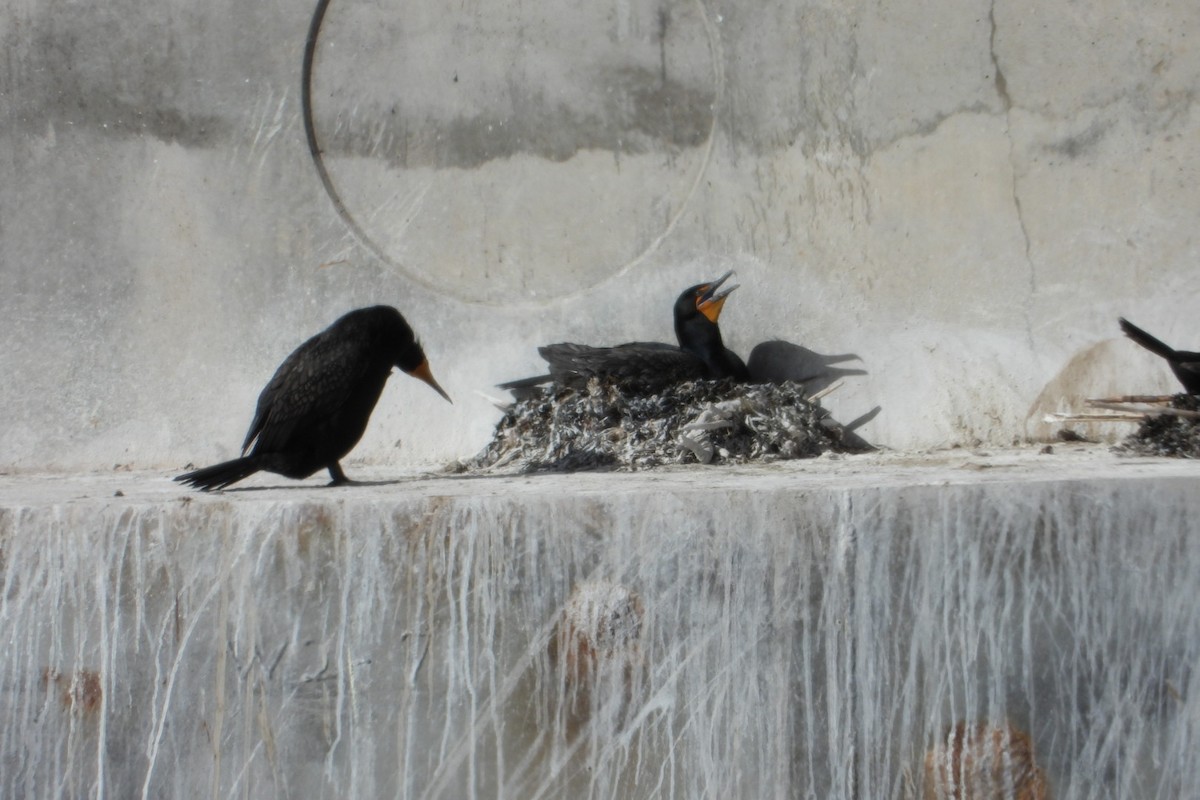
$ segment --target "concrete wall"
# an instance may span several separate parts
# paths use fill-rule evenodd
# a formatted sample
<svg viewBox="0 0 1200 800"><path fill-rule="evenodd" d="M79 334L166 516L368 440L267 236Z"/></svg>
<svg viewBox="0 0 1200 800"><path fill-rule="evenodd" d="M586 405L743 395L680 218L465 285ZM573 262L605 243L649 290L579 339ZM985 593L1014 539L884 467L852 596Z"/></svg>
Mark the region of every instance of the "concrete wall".
<svg viewBox="0 0 1200 800"><path fill-rule="evenodd" d="M1064 397L1173 388L1164 366L1119 337L1114 318L1123 313L1168 340L1195 349L1200 166L1194 96L1200 81L1200 14L1193 3L885 2L621 0L611 3L330 3L318 43L313 80L314 119L329 175L357 235L325 192L306 144L301 111L301 62L315 2L15 3L0 11L5 63L0 75L0 310L5 339L0 355L0 467L174 466L229 456L240 442L260 388L290 349L350 307L384 301L400 307L424 339L435 373L457 401L450 407L417 381L392 380L356 458L411 464L473 453L486 439L497 414L475 391L539 369L536 344L670 339L669 304L683 286L736 267L742 286L722 317L728 344L745 354L759 341L781 338L824 352L858 352L868 375L851 379L829 402L843 419L882 405L866 436L900 448L1009 440L1047 432L1032 423Z"/></svg>
<svg viewBox="0 0 1200 800"><path fill-rule="evenodd" d="M1194 798L1200 781L1200 615L1195 614L1200 572L1200 494L1193 464L1029 455L1022 460L945 457L938 466L892 458L884 479L848 460L715 472L701 482L690 472L422 480L316 491L287 487L181 499L178 487L152 473L0 478L0 796L7 798L569 798L1053 798L1057 800ZM1049 794L1001 789L935 793L923 766L956 722L1007 722L1028 733ZM1016 745L1002 756L965 755L959 763L993 763L1020 788L1026 763Z"/></svg>

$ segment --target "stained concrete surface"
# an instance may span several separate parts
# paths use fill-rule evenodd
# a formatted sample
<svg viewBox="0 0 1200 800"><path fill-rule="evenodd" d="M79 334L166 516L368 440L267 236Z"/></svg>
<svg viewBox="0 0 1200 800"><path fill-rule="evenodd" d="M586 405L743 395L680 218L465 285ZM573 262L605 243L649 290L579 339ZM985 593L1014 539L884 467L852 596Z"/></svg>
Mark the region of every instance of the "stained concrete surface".
<svg viewBox="0 0 1200 800"><path fill-rule="evenodd" d="M259 389L290 349L350 307L385 301L401 308L423 338L437 377L457 400L451 407L414 382L394 378L355 456L375 464L416 465L473 453L499 414L476 392L538 369L538 343L670 340L669 305L681 287L736 267L742 285L722 317L728 343L745 356L760 341L783 339L823 353L857 352L864 368L827 401L843 420L882 407L863 435L898 448L1001 443L1050 433L1041 416L1089 395L1169 390L1166 367L1119 337L1114 319L1123 314L1165 339L1195 349L1200 170L1193 91L1200 78L1200 16L1190 4L1091 3L1086 9L1013 0L961 3L675 2L330 4L317 48L313 78L314 120L330 175L369 243L355 238L322 188L306 145L300 109L302 55L314 2L138 4L121 0L64 5L18 2L0 10L0 110L9 123L0 128L0 308L6 339L0 354L0 465L16 470L174 467L229 457L241 440Z"/></svg>
<svg viewBox="0 0 1200 800"><path fill-rule="evenodd" d="M320 474L302 482L260 472L224 492L199 493L171 480L173 472L136 470L124 467L84 473L66 474L16 471L0 474L0 506L11 509L64 507L108 502L118 507L174 502L211 504L296 502L383 503L426 497L506 497L519 505L523 496L663 494L709 490L716 492L761 490L798 492L879 488L895 489L987 484L1033 485L1048 482L1117 483L1125 481L1150 484L1157 480L1186 482L1200 479L1200 461L1118 455L1106 446L1082 443L1056 445L1047 453L1043 447L950 449L914 452L881 451L861 454L826 453L818 458L739 466L679 465L638 472L542 473L524 475L501 471L463 474L449 467L436 469L386 467L351 461L346 473L356 484L328 488L328 475Z"/></svg>
<svg viewBox="0 0 1200 800"><path fill-rule="evenodd" d="M162 471L0 476L0 578L5 647L0 652L0 780L5 796L498 797L923 797L923 755L956 721L1008 723L1026 732L1055 799L1184 797L1198 781L1199 696L1195 684L1200 622L1194 611L1200 563L1196 461L1118 458L1104 448L1065 445L1049 455L1032 449L851 456L739 468L671 469L642 474L441 477L376 468L359 470L368 485L326 489L261 477L242 490L206 495L185 491ZM629 651L597 663L585 687L551 650L554 628L578 587L598 580L636 594L643 615Z"/></svg>

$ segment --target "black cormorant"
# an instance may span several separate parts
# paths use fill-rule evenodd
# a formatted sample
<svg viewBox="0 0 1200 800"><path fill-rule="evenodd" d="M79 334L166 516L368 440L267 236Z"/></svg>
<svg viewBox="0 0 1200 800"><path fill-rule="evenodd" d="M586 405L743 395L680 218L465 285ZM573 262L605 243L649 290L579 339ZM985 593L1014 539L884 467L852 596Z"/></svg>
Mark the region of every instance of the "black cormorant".
<svg viewBox="0 0 1200 800"><path fill-rule="evenodd" d="M174 479L205 491L224 488L259 471L271 472L300 480L327 468L335 486L349 482L338 462L359 442L393 366L429 384L447 400L451 399L433 378L422 348L401 313L389 306L374 306L349 312L298 347L282 364L259 396L256 412L242 447L242 457L178 476Z"/></svg>

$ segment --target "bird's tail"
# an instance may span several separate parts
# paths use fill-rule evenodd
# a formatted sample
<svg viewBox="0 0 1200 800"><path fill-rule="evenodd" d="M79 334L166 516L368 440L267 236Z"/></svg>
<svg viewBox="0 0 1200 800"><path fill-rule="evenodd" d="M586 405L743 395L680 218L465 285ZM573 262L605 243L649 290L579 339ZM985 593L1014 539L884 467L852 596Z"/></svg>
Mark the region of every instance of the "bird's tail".
<svg viewBox="0 0 1200 800"><path fill-rule="evenodd" d="M1124 318L1119 318L1120 327L1125 334L1137 344L1166 359L1173 360L1176 354L1175 350L1143 330L1134 325Z"/></svg>
<svg viewBox="0 0 1200 800"><path fill-rule="evenodd" d="M228 461L177 476L173 480L185 483L202 491L209 491L222 489L259 471L258 459L252 455Z"/></svg>
<svg viewBox="0 0 1200 800"><path fill-rule="evenodd" d="M509 390L518 389L530 389L548 383L552 380L552 376L548 374L544 375L536 376L510 381L496 385L498 388Z"/></svg>

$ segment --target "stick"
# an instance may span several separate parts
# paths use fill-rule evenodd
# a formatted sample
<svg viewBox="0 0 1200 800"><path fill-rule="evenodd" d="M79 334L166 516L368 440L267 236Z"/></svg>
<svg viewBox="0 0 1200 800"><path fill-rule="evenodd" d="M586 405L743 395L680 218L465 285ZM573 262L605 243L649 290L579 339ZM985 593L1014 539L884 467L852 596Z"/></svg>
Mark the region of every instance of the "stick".
<svg viewBox="0 0 1200 800"><path fill-rule="evenodd" d="M1043 422L1047 423L1066 422L1141 422L1146 415L1129 413L1125 414L1078 414L1048 413L1043 418Z"/></svg>
<svg viewBox="0 0 1200 800"><path fill-rule="evenodd" d="M807 398L808 402L814 403L827 396L838 389L843 385L844 381L840 379L825 388Z"/></svg>
<svg viewBox="0 0 1200 800"><path fill-rule="evenodd" d="M1140 403L1163 404L1168 403L1172 400L1172 395L1125 395L1117 397L1090 399L1084 401L1089 404L1098 403Z"/></svg>
<svg viewBox="0 0 1200 800"><path fill-rule="evenodd" d="M1175 416L1194 419L1200 418L1200 411L1194 411L1185 409L1167 408L1155 406L1139 406L1101 401L1088 401L1089 406L1129 413L1139 413L1145 416Z"/></svg>

